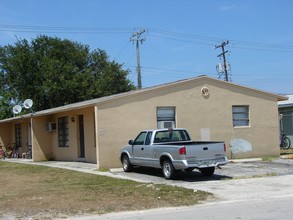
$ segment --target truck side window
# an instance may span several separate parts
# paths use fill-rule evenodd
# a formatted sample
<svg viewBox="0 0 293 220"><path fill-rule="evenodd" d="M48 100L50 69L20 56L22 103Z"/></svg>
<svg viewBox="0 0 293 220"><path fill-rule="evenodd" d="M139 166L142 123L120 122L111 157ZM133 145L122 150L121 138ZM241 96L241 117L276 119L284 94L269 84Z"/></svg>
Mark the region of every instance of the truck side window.
<svg viewBox="0 0 293 220"><path fill-rule="evenodd" d="M148 132L146 137L145 144L145 145L149 145L151 141L152 133L153 132Z"/></svg>
<svg viewBox="0 0 293 220"><path fill-rule="evenodd" d="M147 133L145 132L141 132L137 137L134 142L134 145L144 145L144 143Z"/></svg>
<svg viewBox="0 0 293 220"><path fill-rule="evenodd" d="M182 130L181 132L180 130L180 134L182 141L189 141L190 139L190 137L188 133L187 132Z"/></svg>

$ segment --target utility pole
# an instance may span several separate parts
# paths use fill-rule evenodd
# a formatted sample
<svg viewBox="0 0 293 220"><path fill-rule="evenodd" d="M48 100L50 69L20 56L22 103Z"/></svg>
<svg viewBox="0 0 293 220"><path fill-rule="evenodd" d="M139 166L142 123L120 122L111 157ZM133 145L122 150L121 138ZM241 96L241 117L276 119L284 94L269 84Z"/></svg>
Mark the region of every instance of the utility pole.
<svg viewBox="0 0 293 220"><path fill-rule="evenodd" d="M222 53L217 56L218 57L222 56L223 58L224 64L225 80L225 81L229 81L228 79L228 75L227 66L225 54L229 51L225 51L225 48L224 48L228 43L229 45L229 41L225 41L227 42L221 42L223 43L217 46L215 46L215 50L216 49L221 47L222 49Z"/></svg>
<svg viewBox="0 0 293 220"><path fill-rule="evenodd" d="M136 42L136 47L137 63L137 88L140 89L142 88L141 77L141 71L140 62L140 58L139 43L141 43L142 44L145 39L142 39L140 38L141 36L145 31L146 30L141 30L141 31L133 33L130 39L130 41L134 42L135 40Z"/></svg>

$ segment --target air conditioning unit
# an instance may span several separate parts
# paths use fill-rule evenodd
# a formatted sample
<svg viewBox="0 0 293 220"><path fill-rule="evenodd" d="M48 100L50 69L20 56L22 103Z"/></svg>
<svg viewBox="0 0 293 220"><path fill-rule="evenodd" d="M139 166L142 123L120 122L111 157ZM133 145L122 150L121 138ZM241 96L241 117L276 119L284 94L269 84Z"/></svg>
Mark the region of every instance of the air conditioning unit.
<svg viewBox="0 0 293 220"><path fill-rule="evenodd" d="M175 122L173 121L159 121L158 124L158 129L167 128L175 128Z"/></svg>
<svg viewBox="0 0 293 220"><path fill-rule="evenodd" d="M56 129L56 123L54 122L47 122L46 125L46 131L51 132L51 131L55 131Z"/></svg>

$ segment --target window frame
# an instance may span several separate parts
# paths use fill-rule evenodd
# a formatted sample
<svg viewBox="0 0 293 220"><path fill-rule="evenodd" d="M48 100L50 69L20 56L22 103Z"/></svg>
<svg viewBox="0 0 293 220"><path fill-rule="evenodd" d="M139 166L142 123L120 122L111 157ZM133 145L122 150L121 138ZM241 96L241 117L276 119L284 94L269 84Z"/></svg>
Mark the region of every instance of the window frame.
<svg viewBox="0 0 293 220"><path fill-rule="evenodd" d="M69 141L69 129L68 116L63 116L65 117L59 117L58 120L58 147L69 147L68 143Z"/></svg>
<svg viewBox="0 0 293 220"><path fill-rule="evenodd" d="M151 131L149 131L146 136L144 145L150 145L153 132Z"/></svg>
<svg viewBox="0 0 293 220"><path fill-rule="evenodd" d="M21 124L15 124L15 145L19 147L22 147L22 128Z"/></svg>
<svg viewBox="0 0 293 220"><path fill-rule="evenodd" d="M166 128L165 126L161 127L160 124L162 122L169 123L170 121L172 125L171 128L176 128L176 107L174 106L158 106L156 109L156 116L157 128ZM168 111L172 111L172 116L170 113L168 114L165 113L165 115L161 112L165 110L166 112ZM167 127L170 128L170 127L171 126Z"/></svg>
<svg viewBox="0 0 293 220"><path fill-rule="evenodd" d="M250 109L249 105L233 105L232 108L232 119L233 127L250 127ZM237 108L241 110L239 110L235 109ZM243 110L240 109L243 108ZM245 117L242 117L243 116Z"/></svg>

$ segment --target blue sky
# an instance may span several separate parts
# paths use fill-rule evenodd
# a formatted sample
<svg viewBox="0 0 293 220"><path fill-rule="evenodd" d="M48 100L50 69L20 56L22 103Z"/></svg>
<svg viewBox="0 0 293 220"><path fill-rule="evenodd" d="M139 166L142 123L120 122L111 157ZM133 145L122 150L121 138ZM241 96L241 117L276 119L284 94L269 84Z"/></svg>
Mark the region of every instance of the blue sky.
<svg viewBox="0 0 293 220"><path fill-rule="evenodd" d="M211 77L218 78L216 66L220 61L217 55L221 53L221 49L215 49L215 45L219 45L224 41L229 40L229 44L224 48L230 51L230 55L227 54L227 59L231 66L231 78L233 83L279 94L293 94L293 11L293 1L289 0L171 0L60 0L0 0L0 45L14 44L18 38L31 40L42 34L64 38L88 45L93 50L99 48L106 51L110 59L123 64L123 68L131 70L130 79L137 85L136 68L136 55L135 44L129 41L132 34L145 28L146 32L141 37L146 39L140 47L142 82L143 87L147 87L201 75L207 75Z"/></svg>

